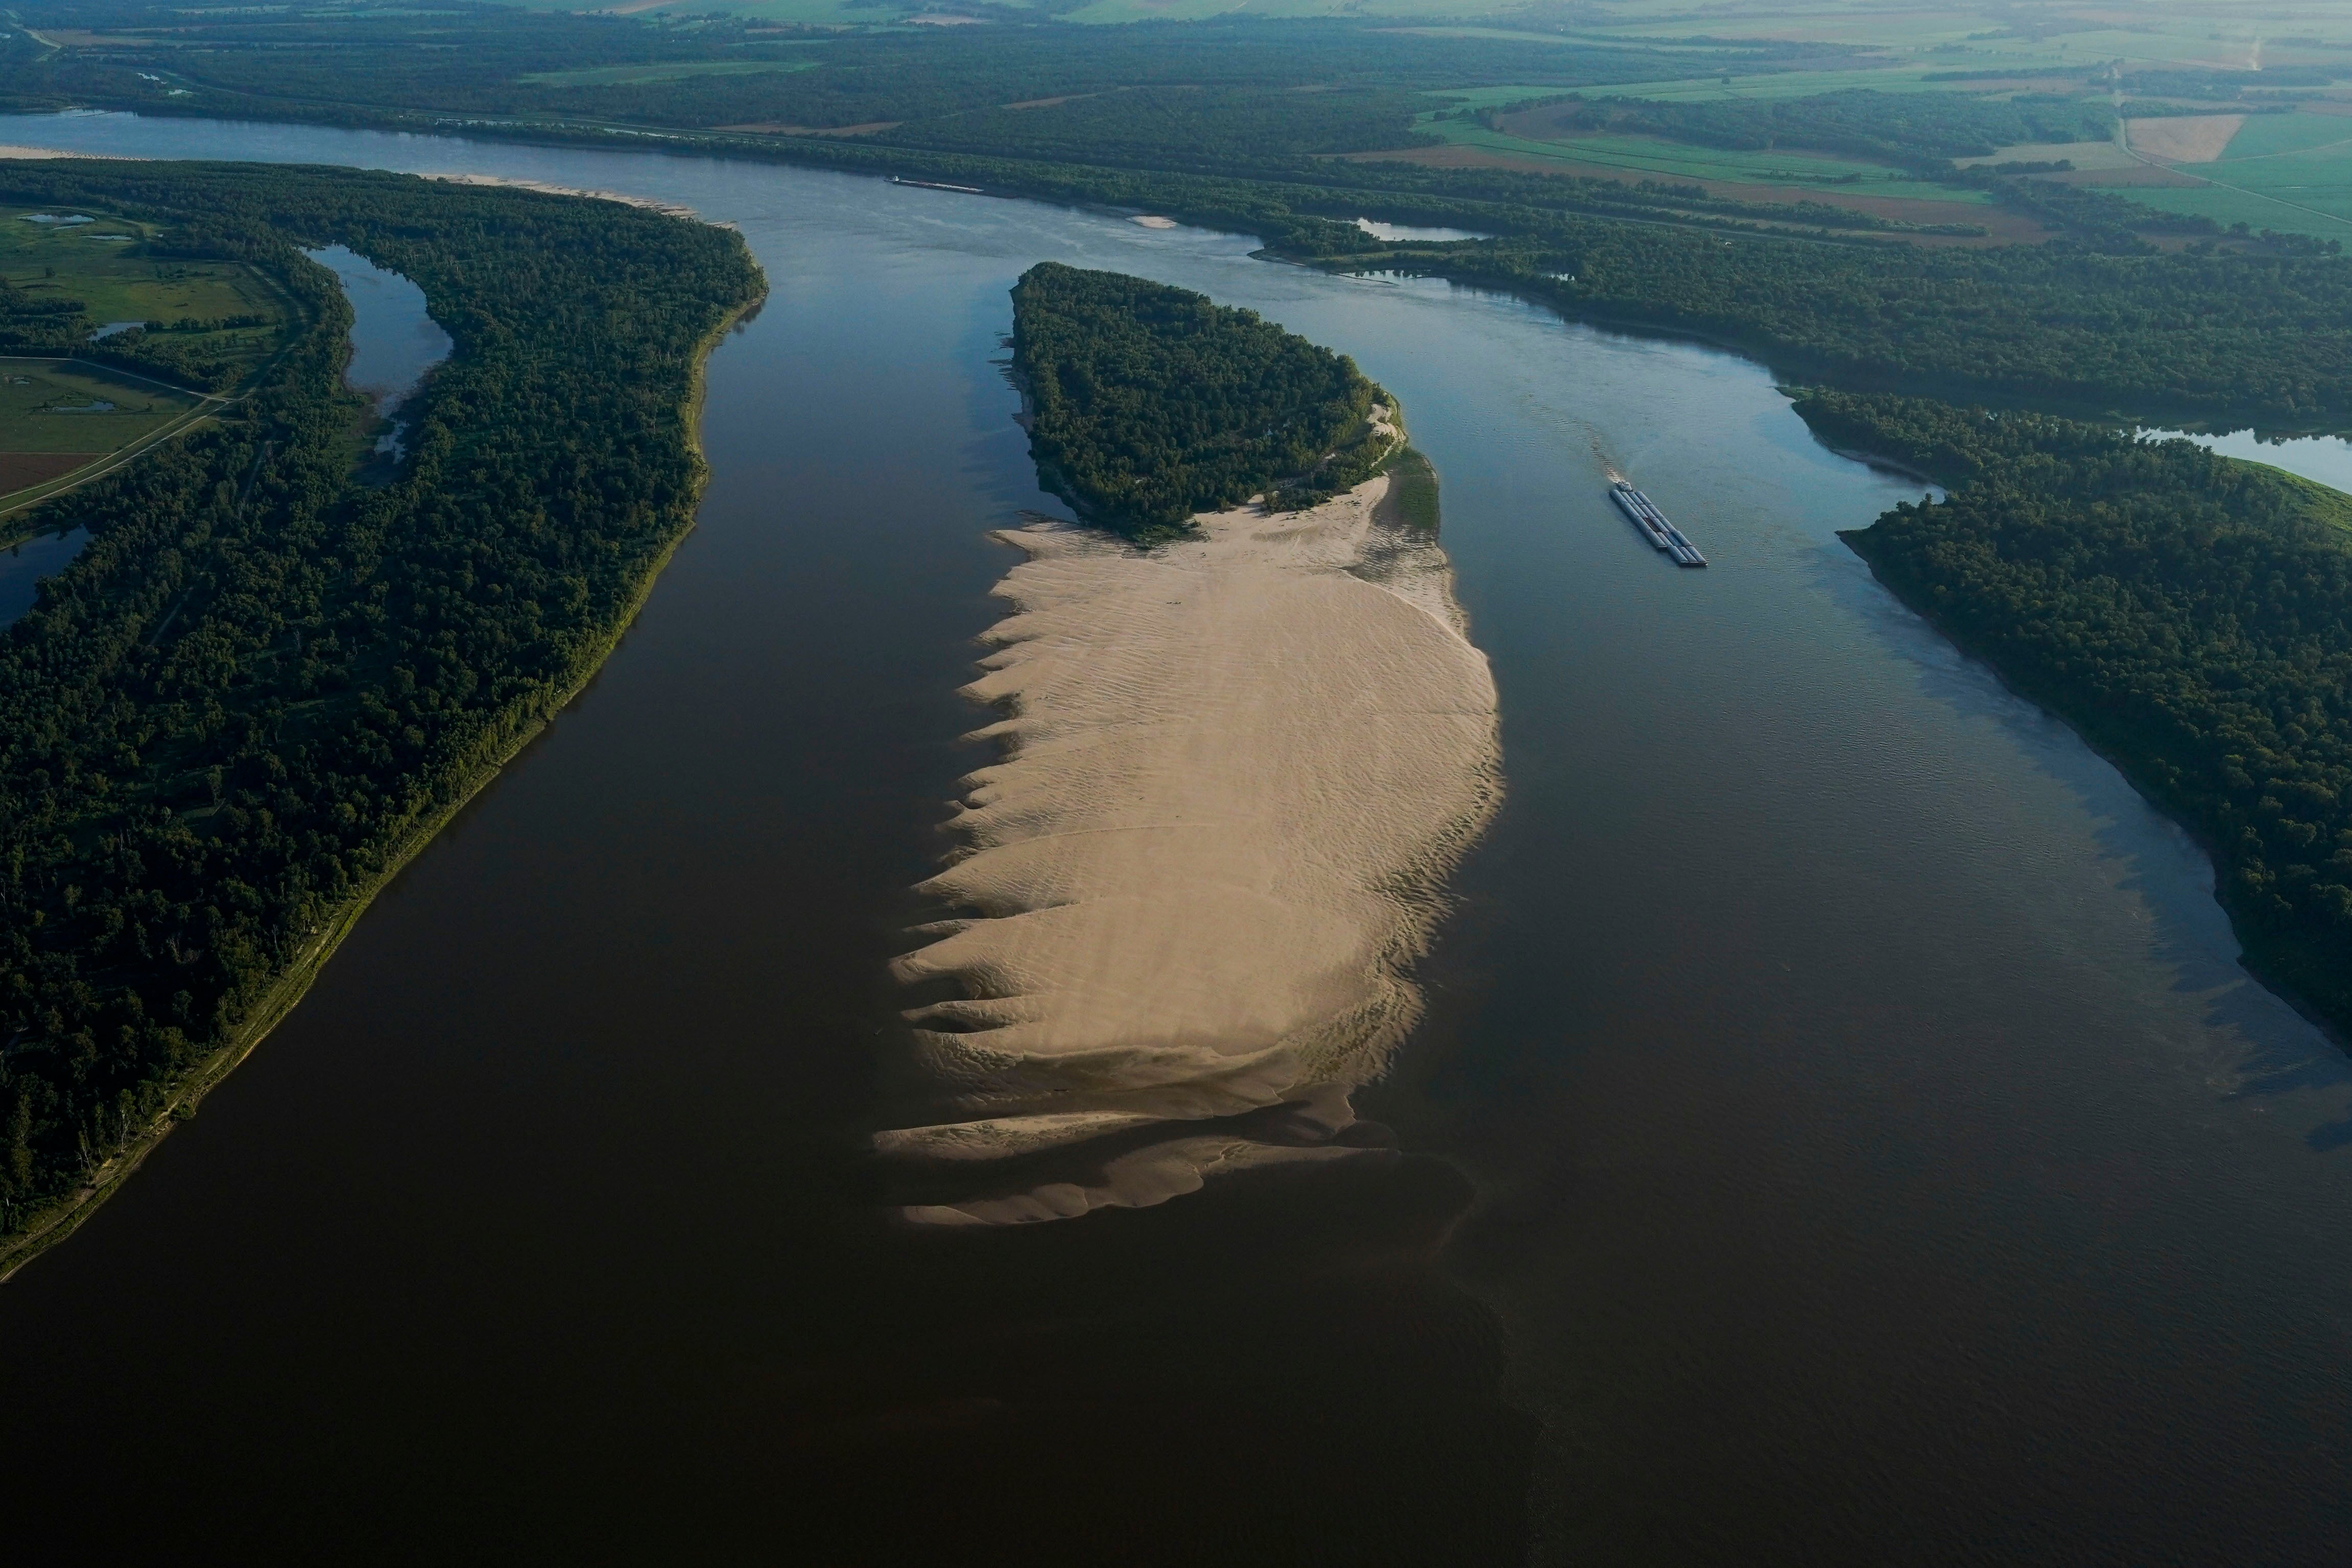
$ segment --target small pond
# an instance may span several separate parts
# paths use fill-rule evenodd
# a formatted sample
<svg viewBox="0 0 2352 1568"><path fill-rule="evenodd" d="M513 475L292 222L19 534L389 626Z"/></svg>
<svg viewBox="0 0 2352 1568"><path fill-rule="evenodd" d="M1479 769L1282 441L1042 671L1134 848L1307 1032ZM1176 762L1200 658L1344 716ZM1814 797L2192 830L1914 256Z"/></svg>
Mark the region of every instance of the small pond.
<svg viewBox="0 0 2352 1568"><path fill-rule="evenodd" d="M1419 226L1390 224L1360 216L1355 222L1358 227L1376 238L1392 242L1442 243L1492 238L1491 235L1444 226Z"/></svg>

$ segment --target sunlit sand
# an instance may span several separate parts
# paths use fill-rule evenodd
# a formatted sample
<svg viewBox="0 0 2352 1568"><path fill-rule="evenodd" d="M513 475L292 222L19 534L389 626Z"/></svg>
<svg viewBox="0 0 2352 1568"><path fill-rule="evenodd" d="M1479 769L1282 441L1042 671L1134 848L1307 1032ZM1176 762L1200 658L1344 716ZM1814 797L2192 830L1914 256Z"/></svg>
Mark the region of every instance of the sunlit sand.
<svg viewBox="0 0 2352 1568"><path fill-rule="evenodd" d="M1061 1150L1068 1170L1011 1193L908 1209L919 1222L1002 1223L1160 1202L1223 1170L1362 1152L1333 1139L1353 1121L1345 1090L1376 1074L1421 1010L1407 972L1443 907L1441 882L1490 816L1497 796L1495 686L1452 597L1450 566L1432 537L1376 520L1384 477L1307 512L1269 515L1251 507L1198 518L1199 536L1147 552L1095 531L1045 524L996 536L1028 554L994 591L1016 611L985 635L995 649L966 693L1005 715L976 733L1003 746L1003 759L971 774L953 830L967 852L921 889L968 917L925 929L932 942L898 962L903 982L946 982L956 996L910 1011L920 1057L970 1119L880 1134L884 1152L958 1164ZM1188 1126L1267 1109L1245 1128Z"/></svg>

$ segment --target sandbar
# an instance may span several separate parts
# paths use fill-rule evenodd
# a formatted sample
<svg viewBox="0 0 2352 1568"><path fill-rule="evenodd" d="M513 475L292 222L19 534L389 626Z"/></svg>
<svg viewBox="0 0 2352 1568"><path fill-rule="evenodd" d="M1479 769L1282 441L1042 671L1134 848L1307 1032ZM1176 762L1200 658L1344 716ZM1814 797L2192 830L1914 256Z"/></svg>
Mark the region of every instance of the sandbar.
<svg viewBox="0 0 2352 1568"><path fill-rule="evenodd" d="M1452 593L1450 566L1433 534L1379 516L1391 480L1381 476L1308 511L1272 514L1254 506L1196 517L1193 535L1148 550L1096 530L1044 522L994 535L1027 556L993 590L1014 612L984 634L983 674L964 693L1003 715L974 735L998 743L1001 760L971 774L950 826L959 855L919 889L958 916L921 929L929 942L896 962L898 978L953 994L908 1012L918 1059L940 1085L954 1119L877 1134L880 1151L959 1173L959 1195L903 1211L919 1224L1009 1223L1160 1202L1224 1170L1372 1152L1339 1140L1353 1121L1346 1090L1376 1076L1422 1009L1408 971L1445 906L1444 882L1500 797L1495 684ZM992 1192L975 1164L1015 1158L1025 1174Z"/></svg>

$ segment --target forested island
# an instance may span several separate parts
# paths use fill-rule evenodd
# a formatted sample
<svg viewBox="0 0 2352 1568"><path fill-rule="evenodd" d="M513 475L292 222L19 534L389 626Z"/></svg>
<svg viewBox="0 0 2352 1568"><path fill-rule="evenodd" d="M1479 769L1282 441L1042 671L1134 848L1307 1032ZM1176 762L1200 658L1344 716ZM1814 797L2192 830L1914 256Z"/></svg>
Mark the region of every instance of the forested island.
<svg viewBox="0 0 2352 1568"><path fill-rule="evenodd" d="M1289 509L1311 506L1369 478L1395 449L1393 432L1375 428L1374 413L1391 411L1391 400L1345 357L1287 332L1250 310L1219 306L1198 293L1121 274L1043 262L1026 271L1013 290L1014 363L1030 404L1031 447L1044 483L1090 520L1139 538L1160 537L1181 530L1193 513L1231 508L1264 492Z"/></svg>
<svg viewBox="0 0 2352 1568"><path fill-rule="evenodd" d="M2352 1034L2352 499L2274 469L2215 455L2185 439L2150 440L2071 420L1895 397L1815 392L1800 398L1797 410L1832 445L1894 457L1951 487L1945 500L1902 504L1869 528L1843 535L1894 591L2018 689L2059 715L2117 763L2137 786L2197 833L2215 858L2218 890L2253 965L2345 1034Z"/></svg>
<svg viewBox="0 0 2352 1568"><path fill-rule="evenodd" d="M144 226L155 256L231 260L265 273L299 309L286 344L222 418L43 507L42 526L87 528L90 543L0 639L0 1270L62 1235L292 1005L375 890L580 687L614 645L691 520L703 475L692 428L701 359L725 323L763 293L762 276L735 233L614 203L361 172L255 164L8 164L0 200L120 215ZM417 282L456 349L415 402L411 457L387 484L354 482L360 403L341 386L351 312L331 274L299 251L340 242Z"/></svg>

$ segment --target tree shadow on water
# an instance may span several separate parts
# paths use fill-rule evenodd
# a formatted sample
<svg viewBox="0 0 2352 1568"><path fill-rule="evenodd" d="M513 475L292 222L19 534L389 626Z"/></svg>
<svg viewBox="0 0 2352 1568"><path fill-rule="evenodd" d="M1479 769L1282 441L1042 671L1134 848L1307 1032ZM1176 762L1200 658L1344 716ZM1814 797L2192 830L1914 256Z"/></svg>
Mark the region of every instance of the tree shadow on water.
<svg viewBox="0 0 2352 1568"><path fill-rule="evenodd" d="M2322 1154L2352 1145L2352 1060L2340 1039L2246 968L2231 921L2216 898L2211 861L2203 847L2059 718L2007 688L1990 666L1961 651L1865 574L1833 574L1825 561L1822 578L1841 577L1832 588L1916 668L1922 690L1951 711L1999 726L2032 769L2056 783L2088 817L2096 855L2114 871L2116 891L2137 899L2148 919L2148 955L2173 976L2167 990L2194 1009L2202 1037L2189 1041L2189 1061L2222 1099L2276 1099L2336 1090L2346 1096L2335 1116L2304 1133L2305 1145Z"/></svg>

